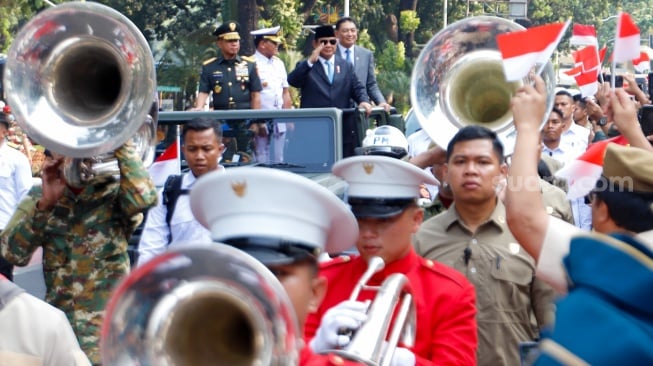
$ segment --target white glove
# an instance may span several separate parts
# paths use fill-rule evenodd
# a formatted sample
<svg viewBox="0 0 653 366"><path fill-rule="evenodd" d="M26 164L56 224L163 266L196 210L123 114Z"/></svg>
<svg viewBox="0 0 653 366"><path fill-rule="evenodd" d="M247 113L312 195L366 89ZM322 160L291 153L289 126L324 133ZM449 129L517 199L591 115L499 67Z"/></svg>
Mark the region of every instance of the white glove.
<svg viewBox="0 0 653 366"><path fill-rule="evenodd" d="M394 352L391 361L390 366L415 366L416 360L414 353L407 348L397 347Z"/></svg>
<svg viewBox="0 0 653 366"><path fill-rule="evenodd" d="M310 342L310 346L314 353L321 353L346 346L351 340L349 335L338 334L338 330L346 329L357 330L366 321L367 317L366 311L368 307L368 303L347 300L329 309L324 315L315 336Z"/></svg>

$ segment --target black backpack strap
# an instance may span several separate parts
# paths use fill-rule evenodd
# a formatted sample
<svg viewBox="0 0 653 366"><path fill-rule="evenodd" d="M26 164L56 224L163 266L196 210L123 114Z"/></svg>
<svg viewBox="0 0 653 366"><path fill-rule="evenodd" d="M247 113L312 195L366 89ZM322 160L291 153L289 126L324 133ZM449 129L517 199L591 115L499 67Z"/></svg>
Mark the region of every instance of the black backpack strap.
<svg viewBox="0 0 653 366"><path fill-rule="evenodd" d="M189 193L189 190L181 189L183 179L183 175L170 175L167 179L164 185L163 194L162 192L163 199L163 203L166 207L166 222L169 230L168 245L172 240L172 232L170 224L176 205L178 199L180 195Z"/></svg>

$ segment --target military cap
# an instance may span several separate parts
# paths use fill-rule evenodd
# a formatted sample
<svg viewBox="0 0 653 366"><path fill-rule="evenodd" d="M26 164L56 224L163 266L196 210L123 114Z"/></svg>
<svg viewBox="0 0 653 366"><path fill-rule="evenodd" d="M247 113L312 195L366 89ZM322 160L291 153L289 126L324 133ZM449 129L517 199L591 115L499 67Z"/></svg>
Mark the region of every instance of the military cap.
<svg viewBox="0 0 653 366"><path fill-rule="evenodd" d="M387 156L366 155L347 158L335 163L332 169L333 174L341 178L347 182L346 199L356 217L361 218L369 217L380 218L391 217L401 213L407 207L420 197L420 185L424 183L434 185L440 184L432 175L417 167L405 161Z"/></svg>
<svg viewBox="0 0 653 366"><path fill-rule="evenodd" d="M216 29L212 34L218 37L218 39L231 40L240 40L240 33L239 35L240 28L239 23L231 21L224 23L218 27Z"/></svg>
<svg viewBox="0 0 653 366"><path fill-rule="evenodd" d="M314 29L315 37L316 40L321 38L334 37L335 37L335 31L332 25L324 25L318 27Z"/></svg>
<svg viewBox="0 0 653 366"><path fill-rule="evenodd" d="M250 32L251 35L255 36L255 39L261 38L262 39L266 39L278 44L282 43L281 28L279 25L274 27L261 29Z"/></svg>
<svg viewBox="0 0 653 366"><path fill-rule="evenodd" d="M358 227L355 218L344 202L328 189L305 177L285 171L260 167L242 167L207 173L199 178L190 193L191 210L200 224L209 229L214 240L240 248L266 265L276 265L287 264L311 257L317 258L320 252L339 253L354 246L358 236Z"/></svg>
<svg viewBox="0 0 653 366"><path fill-rule="evenodd" d="M605 155L602 174L614 189L621 189L644 193L653 193L653 153L639 148L624 146L617 144L608 144Z"/></svg>

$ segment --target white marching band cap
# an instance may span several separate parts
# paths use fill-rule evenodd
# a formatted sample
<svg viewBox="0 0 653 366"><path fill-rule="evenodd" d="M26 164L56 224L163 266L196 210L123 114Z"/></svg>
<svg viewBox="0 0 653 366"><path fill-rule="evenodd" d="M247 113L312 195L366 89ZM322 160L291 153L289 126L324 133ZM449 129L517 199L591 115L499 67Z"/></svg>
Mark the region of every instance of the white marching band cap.
<svg viewBox="0 0 653 366"><path fill-rule="evenodd" d="M419 168L405 161L387 156L365 155L347 158L335 163L332 170L333 174L348 182L347 199L355 216L359 218L366 217L389 217L399 214L410 204L414 203L420 196L420 184L427 184L436 185L440 183L431 175Z"/></svg>
<svg viewBox="0 0 653 366"><path fill-rule="evenodd" d="M344 202L328 189L309 179L293 173L262 167L240 167L209 173L199 178L190 193L191 209L198 222L211 231L213 240L225 243L239 248L266 264L287 264L312 256L316 258L320 252L338 253L350 248L355 244L358 236L358 226L355 218Z"/></svg>

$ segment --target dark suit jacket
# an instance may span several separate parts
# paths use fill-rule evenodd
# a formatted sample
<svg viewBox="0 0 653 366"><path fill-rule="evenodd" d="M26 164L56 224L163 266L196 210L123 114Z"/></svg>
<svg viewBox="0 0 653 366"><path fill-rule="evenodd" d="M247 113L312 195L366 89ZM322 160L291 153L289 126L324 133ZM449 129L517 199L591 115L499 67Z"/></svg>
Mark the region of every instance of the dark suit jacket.
<svg viewBox="0 0 653 366"><path fill-rule="evenodd" d="M372 52L366 48L354 45L354 70L359 80L366 88L366 90L371 100L377 105L386 101L378 86L375 74L375 65L374 56ZM340 54L340 47L337 52Z"/></svg>
<svg viewBox="0 0 653 366"><path fill-rule="evenodd" d="M301 96L300 103L300 108L319 108L324 107L351 108L350 99L353 99L357 104L363 102L369 102L369 98L365 90L365 86L361 84L355 74L352 66L337 55L334 60L334 75L333 84L329 83L328 78L320 60L310 68L306 60L299 62L293 71L288 74L288 83L292 86L300 89Z"/></svg>

